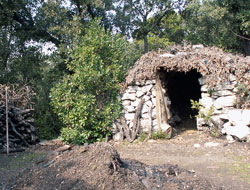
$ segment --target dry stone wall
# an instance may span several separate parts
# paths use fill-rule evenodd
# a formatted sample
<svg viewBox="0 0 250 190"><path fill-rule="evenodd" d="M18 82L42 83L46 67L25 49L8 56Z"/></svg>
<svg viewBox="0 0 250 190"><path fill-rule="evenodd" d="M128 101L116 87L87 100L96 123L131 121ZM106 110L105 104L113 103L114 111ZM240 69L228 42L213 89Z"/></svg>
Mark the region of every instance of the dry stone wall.
<svg viewBox="0 0 250 190"><path fill-rule="evenodd" d="M250 142L250 110L243 110L235 108L237 87L237 81L235 75L230 75L230 80L222 83L213 88L209 88L206 82L205 76L198 79L201 86L201 98L199 101L200 105L203 107L200 111L204 113L208 113L212 108L212 112L209 119L209 122L203 118L197 118L197 130L207 130L213 126L217 129L219 133L225 134L229 142L234 142L235 140L246 141ZM152 131L160 130L156 119L156 92L155 88L156 80L146 80L148 81L138 82L133 85L128 86L124 93L121 96L122 104L124 109L123 110L127 125L131 128L133 127L133 121L138 105L143 98L145 101L142 107L140 118L140 130L147 133L151 125L152 127ZM168 97L165 96L165 100L170 108L171 102ZM114 138L118 140L120 137L116 130ZM169 119L174 121L174 118Z"/></svg>
<svg viewBox="0 0 250 190"><path fill-rule="evenodd" d="M213 126L217 127L219 132L226 135L228 141L233 142L236 140L245 140L250 142L250 110L244 110L235 108L237 97L236 98L237 87L237 83L235 75L230 75L230 80L222 83L213 88L209 88L206 82L205 77L200 78L199 82L201 86L201 98L199 102L204 107L200 111L204 113L207 113L212 110L212 113L209 119L209 122L202 118L197 118L197 126L198 130L205 130Z"/></svg>
<svg viewBox="0 0 250 190"><path fill-rule="evenodd" d="M137 83L131 86L128 86L124 93L121 96L122 104L124 108L124 116L129 127L132 128L133 124L133 121L138 105L143 98L145 101L142 107L140 118L140 129L144 132L148 132L148 131L151 125L153 131L157 131L159 129L156 118L156 92L155 87L156 81L154 80L148 80L140 83ZM167 97L165 97L167 104L171 103Z"/></svg>

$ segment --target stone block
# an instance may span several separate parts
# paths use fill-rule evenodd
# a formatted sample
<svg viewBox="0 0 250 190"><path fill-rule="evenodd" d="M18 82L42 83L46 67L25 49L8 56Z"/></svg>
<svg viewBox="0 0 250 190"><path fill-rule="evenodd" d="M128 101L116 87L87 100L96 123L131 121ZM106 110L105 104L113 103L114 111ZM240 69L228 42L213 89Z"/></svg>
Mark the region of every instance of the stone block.
<svg viewBox="0 0 250 190"><path fill-rule="evenodd" d="M148 113L149 107L145 104L143 104L141 112L142 114L147 113Z"/></svg>
<svg viewBox="0 0 250 190"><path fill-rule="evenodd" d="M204 77L200 77L198 80L200 85L205 85L206 83L206 79Z"/></svg>
<svg viewBox="0 0 250 190"><path fill-rule="evenodd" d="M125 109L128 113L131 113L136 111L135 107L131 106L126 106Z"/></svg>
<svg viewBox="0 0 250 190"><path fill-rule="evenodd" d="M122 97L122 100L132 100L132 101L136 100L136 94L134 93L132 94L128 93L124 93Z"/></svg>
<svg viewBox="0 0 250 190"><path fill-rule="evenodd" d="M138 98L142 97L145 93L142 91L137 91L136 94L137 99Z"/></svg>
<svg viewBox="0 0 250 190"><path fill-rule="evenodd" d="M125 114L125 119L128 121L130 121L134 119L135 114L133 113L129 113Z"/></svg>
<svg viewBox="0 0 250 190"><path fill-rule="evenodd" d="M168 58L171 57L175 57L175 55L174 54L164 53L166 54L161 54L160 57L164 57Z"/></svg>
<svg viewBox="0 0 250 190"><path fill-rule="evenodd" d="M146 83L146 85L155 84L156 82L156 80L147 80Z"/></svg>
<svg viewBox="0 0 250 190"><path fill-rule="evenodd" d="M153 85L151 84L152 85L143 86L141 91L144 93L146 93L152 89Z"/></svg>
<svg viewBox="0 0 250 190"><path fill-rule="evenodd" d="M145 101L146 102L150 100L151 99L150 96L146 95L143 96L143 97Z"/></svg>
<svg viewBox="0 0 250 190"><path fill-rule="evenodd" d="M228 127L224 128L227 135L235 136L236 137L240 140L246 140L247 136L250 135L250 130L248 126L240 125L235 125L237 126Z"/></svg>
<svg viewBox="0 0 250 190"><path fill-rule="evenodd" d="M211 94L214 96L220 96L218 97L223 96L231 96L235 94L230 90L218 90L220 91L216 91Z"/></svg>
<svg viewBox="0 0 250 190"><path fill-rule="evenodd" d="M204 109L210 109L210 107L214 104L215 100L213 98L209 97L205 97L205 98L200 99L200 104L206 108Z"/></svg>
<svg viewBox="0 0 250 190"><path fill-rule="evenodd" d="M233 107L236 101L236 96L234 95L232 96L221 97L217 99L216 99L214 103L214 107L217 109L221 109L227 107Z"/></svg>
<svg viewBox="0 0 250 190"><path fill-rule="evenodd" d="M137 108L141 100L137 98L136 99L135 101L131 102L131 105Z"/></svg>
<svg viewBox="0 0 250 190"><path fill-rule="evenodd" d="M208 85L202 85L201 88L201 92L207 92L208 90Z"/></svg>
<svg viewBox="0 0 250 190"><path fill-rule="evenodd" d="M131 105L131 101L129 100L126 100L122 101L122 103L123 106L127 106Z"/></svg>
<svg viewBox="0 0 250 190"><path fill-rule="evenodd" d="M152 107L153 105L152 101L149 100L144 103L149 107Z"/></svg>

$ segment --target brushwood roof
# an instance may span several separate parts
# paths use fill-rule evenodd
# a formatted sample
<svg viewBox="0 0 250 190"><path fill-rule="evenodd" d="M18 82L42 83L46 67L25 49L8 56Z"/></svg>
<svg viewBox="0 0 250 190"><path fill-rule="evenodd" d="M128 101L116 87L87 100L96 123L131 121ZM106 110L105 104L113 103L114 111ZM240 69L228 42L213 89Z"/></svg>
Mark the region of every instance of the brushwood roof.
<svg viewBox="0 0 250 190"><path fill-rule="evenodd" d="M136 82L140 82L144 80L148 80L155 79L157 75L157 71L161 69L165 70L167 72L173 71L180 72L187 72L196 69L200 74L206 78L206 82L209 86L213 86L223 81L228 81L230 74L234 74L237 78L238 81L243 82L250 86L250 56L246 57L242 55L237 55L229 53L224 52L220 49L215 47L205 47L201 45L195 45L193 46L176 46L172 47L168 50L159 50L158 52L154 51L148 53L142 56L128 72L127 75L126 80L123 86L131 85Z"/></svg>

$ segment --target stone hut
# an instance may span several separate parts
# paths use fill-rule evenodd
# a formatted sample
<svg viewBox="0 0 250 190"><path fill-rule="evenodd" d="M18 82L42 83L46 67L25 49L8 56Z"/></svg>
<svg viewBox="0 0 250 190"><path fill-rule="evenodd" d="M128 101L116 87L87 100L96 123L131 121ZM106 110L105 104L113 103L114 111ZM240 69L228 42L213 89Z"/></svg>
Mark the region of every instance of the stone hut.
<svg viewBox="0 0 250 190"><path fill-rule="evenodd" d="M249 140L250 134L250 57L246 57L223 52L222 50L214 47L205 47L201 45L180 47L180 46L171 47L168 51L162 50L150 52L142 56L128 72L126 79L123 85L123 90L121 96L124 114L124 122L128 130L136 130L148 132L161 130L171 134L173 129L177 128L184 122L188 120L192 117L195 128L199 130L208 130L218 134L226 134L229 141L240 140ZM115 128L116 136L125 136L121 127ZM138 129L131 129L137 125ZM193 107L199 108L196 110L191 108Z"/></svg>

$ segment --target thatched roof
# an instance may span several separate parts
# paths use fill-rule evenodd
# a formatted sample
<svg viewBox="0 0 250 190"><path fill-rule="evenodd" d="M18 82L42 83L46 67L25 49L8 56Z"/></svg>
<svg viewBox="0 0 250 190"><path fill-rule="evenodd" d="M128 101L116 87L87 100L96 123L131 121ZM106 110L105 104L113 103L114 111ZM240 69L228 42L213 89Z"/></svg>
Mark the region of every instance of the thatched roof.
<svg viewBox="0 0 250 190"><path fill-rule="evenodd" d="M217 83L219 83L222 81L227 81L230 74L231 73L235 75L239 81L244 82L250 86L250 57L245 57L241 55L236 55L229 53L224 52L220 49L215 47L204 47L201 45L194 46L189 46L183 47L177 46L173 47L168 51L159 50L158 52L153 51L146 54L141 57L132 68L128 71L126 79L124 86L130 85L136 82L136 81L140 82L144 80L152 79L156 78L157 71L161 68L168 72L172 71L187 72L191 70L196 69L201 75L206 76L206 81L208 85L213 86Z"/></svg>

